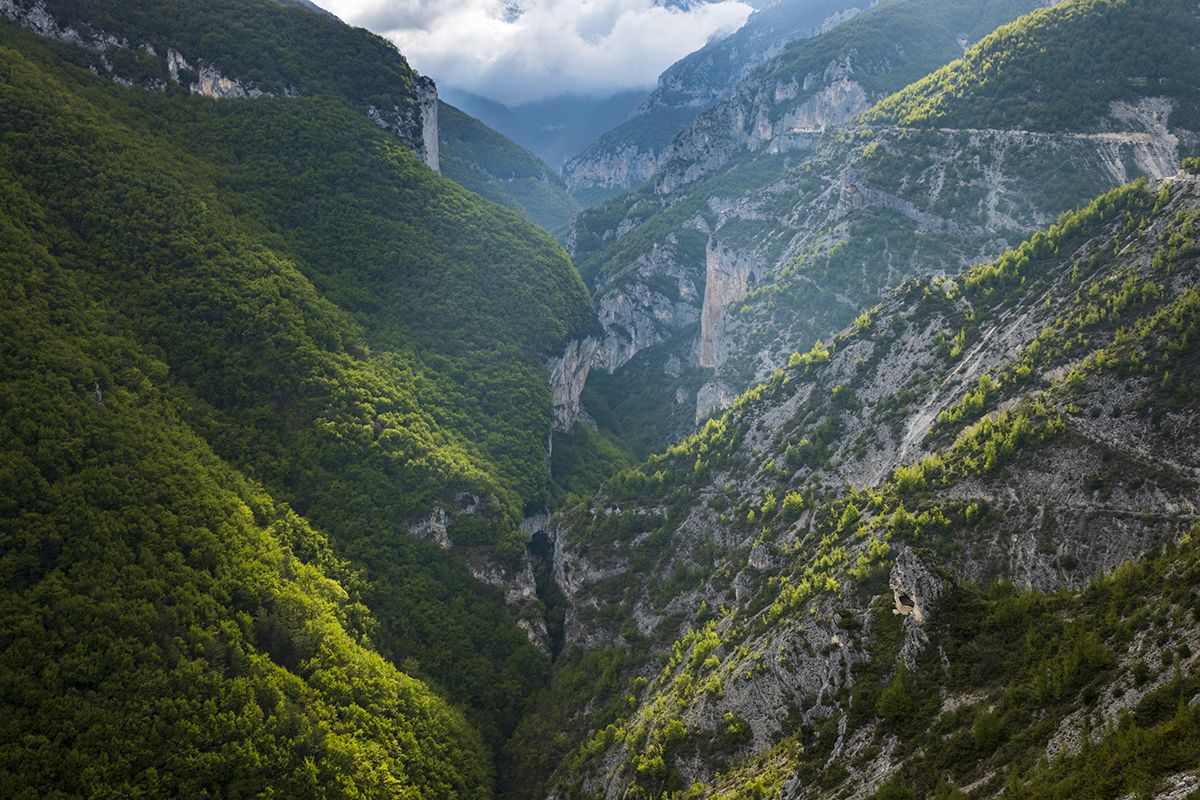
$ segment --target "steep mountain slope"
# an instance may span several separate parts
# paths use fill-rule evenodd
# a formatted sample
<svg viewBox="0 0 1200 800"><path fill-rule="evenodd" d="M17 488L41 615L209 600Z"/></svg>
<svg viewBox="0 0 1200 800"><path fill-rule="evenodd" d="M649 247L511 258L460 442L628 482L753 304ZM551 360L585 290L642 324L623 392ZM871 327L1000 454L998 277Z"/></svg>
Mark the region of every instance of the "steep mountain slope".
<svg viewBox="0 0 1200 800"><path fill-rule="evenodd" d="M1022 59L1036 51L1060 53L1065 65L1089 58L1088 69L1064 78L1064 94L1089 88L1091 116L1065 115L1034 124L1014 115L998 128L921 126L881 111L821 137L819 145L742 154L675 193L659 194L652 186L581 216L569 241L578 265L593 288L605 333L570 345L556 365L556 423L565 430L590 407L624 440L643 448L663 445L787 361L787 355L844 324L908 276L931 270L955 271L990 256L1088 198L1139 175L1161 177L1177 170L1180 156L1197 148L1194 40L1200 29L1195 8L1187 3L1075 2L1035 12L985 38L963 59L919 84L935 94L951 75L988 72L988 82L961 80L937 101L944 110L979 108L976 88L1004 108L1036 107L1041 84L1030 78ZM836 38L863 31L864 42L888 41L887 33L919 28L919 13L958 20L935 29L955 31L971 13L980 24L999 12L994 4L913 1L882 4L825 36ZM849 44L820 37L798 45L797 51L832 53L834 69ZM1121 46L1091 48L1098 35Z"/></svg>
<svg viewBox="0 0 1200 800"><path fill-rule="evenodd" d="M1193 0L1071 0L1000 29L958 61L879 103L843 130L772 153L742 152L671 189L663 183L585 219L572 242L602 294L599 325L582 278L549 233L437 173L445 141L448 170L513 203L501 164L520 163L523 197L542 197L543 165L450 109L450 139L441 135L436 94L382 39L278 0L0 0L0 76L0 781L13 797L792 798L1190 797L1200 791L1200 160L1179 158L1200 147L1200 9ZM725 414L640 466L610 473L757 381ZM599 426L546 437L587 407ZM1077 212L1053 216L1093 192L1141 176Z"/></svg>
<svg viewBox="0 0 1200 800"><path fill-rule="evenodd" d="M327 14L294 13L302 8L281 8L277 2L242 3L226 0L202 4L98 2L91 0L2 0L0 15L44 36L79 47L74 57L83 65L122 83L160 89L176 83L196 93L222 99L336 92L403 141L436 170L436 91L431 82L415 74L389 41L346 26Z"/></svg>
<svg viewBox="0 0 1200 800"><path fill-rule="evenodd" d="M300 6L310 11L321 14L330 15L330 13L311 0L278 0L288 5L288 3Z"/></svg>
<svg viewBox="0 0 1200 800"><path fill-rule="evenodd" d="M548 231L564 234L580 207L568 194L561 178L549 165L511 141L454 107L443 103L438 107L440 172L487 199L518 211Z"/></svg>
<svg viewBox="0 0 1200 800"><path fill-rule="evenodd" d="M446 92L446 100L540 157L556 169L604 132L628 118L645 96L645 92L640 90L623 91L609 97L563 95L511 106L450 87Z"/></svg>
<svg viewBox="0 0 1200 800"><path fill-rule="evenodd" d="M223 98L336 93L358 106L370 119L405 141L432 169L442 170L443 151L448 149L447 175L492 201L519 211L546 229L562 231L579 207L567 196L556 173L537 158L453 108L439 103L433 82L414 73L390 42L349 28L327 13L316 15L281 14L269 3L242 7L235 3L209 4L180 15L171 4L78 3L32 0L8 0L0 5L0 14L53 39L84 46L87 66L121 81L157 89L174 82L189 87L193 92ZM297 7L312 11L308 4L294 3Z"/></svg>
<svg viewBox="0 0 1200 800"><path fill-rule="evenodd" d="M968 45L974 44L1001 25L1050 2L946 3L935 0L888 0L842 28L808 42L797 42L741 82L728 100L696 120L666 147L655 175L656 192L666 195L718 168L742 153L766 151L775 153L807 149L820 142L825 132L844 123L882 98L961 56Z"/></svg>
<svg viewBox="0 0 1200 800"><path fill-rule="evenodd" d="M421 108L420 88L393 47L330 18L274 3L63 3L21 6L20 20L63 45L0 23L0 150L6 213L6 334L5 438L12 443L5 517L6 612L5 669L5 787L41 796L70 765L94 763L61 785L73 795L160 793L378 796L409 786L420 796L487 796L492 779L487 747L501 742L549 667L530 639L545 641L521 519L549 498L546 432L552 419L544 358L592 319L587 294L564 252L543 231L430 171L412 151L428 156L423 130L383 123ZM143 720L187 720L196 726L194 752L182 747L189 729L158 730ZM111 654L68 675L61 669L93 651ZM51 697L71 699L32 726L25 727ZM372 77L343 96L338 80L362 72ZM100 750L106 731L120 731L121 753ZM184 61L199 66L199 79L171 69ZM326 58L339 64L328 79L318 77ZM245 37L226 52L224 35Z"/></svg>
<svg viewBox="0 0 1200 800"><path fill-rule="evenodd" d="M157 302L142 269L178 270L179 281L163 281L158 311L189 299L230 324L225 344L237 358L233 337L245 337L268 363L267 338L255 335L253 315L274 329L289 313L330 320L309 283L229 229L229 212L205 209L216 197L196 191L196 173L165 166L165 152L105 123L106 114L11 46L37 48L0 30L4 134L0 139L4 194L2 354L3 557L3 785L12 797L259 795L367 797L398 791L486 798L492 780L478 734L431 689L396 670L369 648L378 627L358 597L366 587L308 522L217 455L196 429L203 427L181 377L192 369L162 333L169 320L134 316L138 303ZM220 265L248 272L241 287L229 272L207 300L196 294ZM206 341L204 314L187 309L192 322L179 332ZM256 303L239 316L227 304L235 300ZM281 345L290 332L281 325L269 334Z"/></svg>
<svg viewBox="0 0 1200 800"><path fill-rule="evenodd" d="M7 797L200 796L378 797L397 791L429 796L489 797L491 785L487 756L476 732L429 687L401 673L370 648L376 624L358 599L357 576L330 554L329 542L298 515L222 460L179 415L180 403L161 387L168 368L159 355L134 339L94 295L94 274L47 248L46 233L57 233L5 168L0 243L3 267L0 458L4 509L0 523L1 670L0 775ZM5 56L5 71L18 66Z"/></svg>
<svg viewBox="0 0 1200 800"><path fill-rule="evenodd" d="M660 76L657 87L629 119L608 131L564 165L564 175L572 193L591 204L637 185L656 173L666 145L698 115L729 97L738 83L754 69L792 41L808 38L830 29L872 5L871 0L784 0L755 12L741 29L696 51L673 65Z"/></svg>
<svg viewBox="0 0 1200 800"><path fill-rule="evenodd" d="M575 732L556 753L517 752L524 764L550 772L557 796L659 796L674 790L730 797L1005 797L1156 796L1170 778L1183 795L1197 787L1197 599L1200 588L1200 416L1200 350L1200 175L1182 175L1153 187L1140 182L1114 192L963 277L914 279L836 338L800 355L696 436L611 481L599 496L566 512L556 526L555 568L565 593L567 642L591 652L565 658L553 692L516 740L549 723ZM606 691L573 715L562 710L581 675L606 675Z"/></svg>

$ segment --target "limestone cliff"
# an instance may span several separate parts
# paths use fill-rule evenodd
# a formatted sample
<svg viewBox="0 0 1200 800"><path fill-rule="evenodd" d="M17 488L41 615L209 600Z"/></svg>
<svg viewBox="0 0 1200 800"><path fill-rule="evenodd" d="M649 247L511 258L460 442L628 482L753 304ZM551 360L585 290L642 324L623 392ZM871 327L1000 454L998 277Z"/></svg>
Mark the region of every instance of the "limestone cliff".
<svg viewBox="0 0 1200 800"><path fill-rule="evenodd" d="M564 165L564 176L570 189L583 195L601 192L609 193L633 187L657 174L667 158L671 139L707 109L728 99L737 87L759 65L781 52L788 44L828 32L875 4L871 0L785 0L755 12L741 29L680 60L661 75L656 88L630 119L607 133Z"/></svg>
<svg viewBox="0 0 1200 800"><path fill-rule="evenodd" d="M435 172L440 172L439 143L439 108L437 88L433 80L425 76L418 76L416 80L416 92L421 114L421 155L424 162Z"/></svg>
<svg viewBox="0 0 1200 800"><path fill-rule="evenodd" d="M886 120L858 121L856 117L883 86L905 74L897 50L905 28L891 19L903 5L877 7L761 66L730 100L703 114L668 147L671 156L649 185L578 219L570 243L582 272L596 275L593 290L601 307L611 286L624 295L677 281L683 275L696 287L711 283L712 290L698 292L689 313L674 312L678 320L700 320L699 331L683 326L653 342L687 364L715 370L708 382L689 388L698 423L831 330L839 328L906 278L928 271L955 273L1053 221L1058 214L1135 177L1162 178L1178 170L1181 155L1200 145L1200 133L1189 128L1193 99L1188 89L1176 96L1155 93L1149 85L1098 106L1100 114L1073 129L1045 130L1020 127L917 127ZM694 251L665 246L669 237L693 231L720 245L722 261L740 267L713 273ZM979 6L956 6L955 28L972 30L1025 6L1016 3L981 14ZM897 34L869 52L861 36L895 27ZM618 331L633 321L614 314L605 328ZM963 43L947 33L945 46L953 50ZM754 285L736 273L750 269ZM643 391L631 378L628 392ZM664 445L675 432L663 429Z"/></svg>
<svg viewBox="0 0 1200 800"><path fill-rule="evenodd" d="M716 330L729 306L746 296L752 271L750 263L726 252L717 244L709 242L706 255L706 278L703 304L701 315L699 366L707 368L716 368L720 362Z"/></svg>
<svg viewBox="0 0 1200 800"><path fill-rule="evenodd" d="M699 321L699 311L705 292L705 252L695 245L705 237L698 230L689 230L668 237L663 243L607 282L597 297L597 315L602 332L571 343L562 356L550 362L551 382L555 398L555 422L557 430L569 430L572 424L585 418L580 406L580 396L590 369L601 369L611 373L621 368L643 351L668 340Z"/></svg>
<svg viewBox="0 0 1200 800"><path fill-rule="evenodd" d="M1153 559L1200 532L1200 418L1189 396L1200 368L1192 341L1200 325L1200 267L1194 227L1200 216L1200 177L1182 174L1157 184L1120 190L994 263L980 266L961 279L923 278L910 282L826 345L790 359L790 364L697 436L560 517L557 527L556 574L568 600L567 639L586 647L632 645L647 656L632 673L630 710L613 723L628 735L596 739L581 752L567 778L611 799L645 786L642 753L662 753L665 771L682 781L734 787L765 779L787 798L870 797L881 785L927 756L896 743L892 715L909 715L909 684L930 686L936 709L1000 707L1005 685L959 671L976 657L961 647L965 609L983 601L975 588L1003 578L1026 590L1080 589L1130 559ZM1029 747L1071 752L1172 677L1171 658L1156 660L1131 696L1117 668L1089 690L1103 699L1100 723L1089 726L1087 695L1046 713L1056 722L1038 727ZM1107 653L1125 667L1162 651L1149 640L1102 632ZM989 752L955 765L957 786L986 778L991 769ZM1195 634L1186 619L1164 630L1159 642L1191 646ZM678 746L679 738L729 743L721 754ZM855 765L829 777L829 763Z"/></svg>

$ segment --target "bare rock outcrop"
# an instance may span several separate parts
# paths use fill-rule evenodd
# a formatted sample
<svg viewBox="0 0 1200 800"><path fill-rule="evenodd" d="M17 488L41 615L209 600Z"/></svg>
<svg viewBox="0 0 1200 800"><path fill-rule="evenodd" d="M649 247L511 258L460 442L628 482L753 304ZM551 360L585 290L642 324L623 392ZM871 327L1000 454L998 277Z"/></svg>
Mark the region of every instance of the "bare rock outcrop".
<svg viewBox="0 0 1200 800"><path fill-rule="evenodd" d="M944 584L926 565L910 547L903 546L898 549L889 578L889 586L893 594L894 613L902 616L905 638L900 653L900 659L910 669L916 669L916 658L929 642L928 637L923 628L942 592Z"/></svg>

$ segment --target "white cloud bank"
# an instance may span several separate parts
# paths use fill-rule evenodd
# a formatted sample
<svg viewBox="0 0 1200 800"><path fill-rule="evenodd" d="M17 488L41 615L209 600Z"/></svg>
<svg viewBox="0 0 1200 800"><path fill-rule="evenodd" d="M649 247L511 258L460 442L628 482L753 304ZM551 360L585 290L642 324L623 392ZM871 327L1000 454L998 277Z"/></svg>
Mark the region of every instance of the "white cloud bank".
<svg viewBox="0 0 1200 800"><path fill-rule="evenodd" d="M676 2L668 6L657 0L316 0L321 5L351 24L365 27L393 40L417 70L445 85L458 87L505 103L514 104L562 94L606 95L628 89L652 87L658 75L678 59L702 46L713 36L731 32L742 25L753 9L747 0L710 0L706 2Z"/></svg>

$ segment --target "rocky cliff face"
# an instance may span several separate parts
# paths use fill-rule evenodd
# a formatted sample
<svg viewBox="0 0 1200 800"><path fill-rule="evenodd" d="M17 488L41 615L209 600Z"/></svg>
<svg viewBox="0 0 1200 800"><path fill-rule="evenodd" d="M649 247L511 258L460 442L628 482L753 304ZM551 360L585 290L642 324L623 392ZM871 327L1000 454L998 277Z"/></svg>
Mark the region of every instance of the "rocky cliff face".
<svg viewBox="0 0 1200 800"><path fill-rule="evenodd" d="M752 271L752 264L729 253L710 241L706 255L706 280L701 319L699 350L699 366L707 368L717 368L721 362L718 347L717 329L728 307L746 296Z"/></svg>
<svg viewBox="0 0 1200 800"><path fill-rule="evenodd" d="M732 98L703 114L664 149L655 176L655 191L669 196L723 166L740 153L764 151L779 153L813 148L828 130L838 127L869 107L873 99L860 83L852 79L853 69L851 58L847 57L830 63L822 73L806 75L802 87L793 80L782 86L750 80L740 86Z"/></svg>
<svg viewBox="0 0 1200 800"><path fill-rule="evenodd" d="M788 43L826 33L873 5L872 0L785 0L755 13L741 30L682 59L661 75L656 89L628 121L609 132L564 166L564 176L571 191L587 193L597 190L614 191L633 187L657 174L668 155L667 144L701 112L728 99L738 85L761 63L778 54Z"/></svg>
<svg viewBox="0 0 1200 800"><path fill-rule="evenodd" d="M1048 131L1019 128L919 128L878 120L863 124L854 117L908 69L900 52L904 26L891 17L907 7L906 25L919 4L878 7L821 37L803 42L756 70L728 101L703 114L667 148L669 156L649 186L580 217L571 248L582 271L597 274L593 290L602 306L611 276L621 274L620 292L630 294L630 281L641 281L643 293L674 275L695 275L707 264L663 245L665 238L690 229L719 244L726 260L753 265L753 286L717 281L717 292L699 293L692 311L676 318L701 320L700 330L677 326L673 335L655 339L688 364L716 370L708 382L692 391L699 422L829 331L840 327L907 277L929 271L955 272L1000 252L1010 243L1051 222L1059 213L1140 175L1159 179L1179 169L1180 155L1200 143L1197 133L1173 121L1178 98L1146 92L1109 102L1106 113L1079 130ZM940 28L944 48L962 47L952 30L975 30L989 14L1019 12L1015 3L1004 10L956 7L954 25ZM607 329L620 330L629 321L615 314L606 323ZM896 27L895 38L871 38ZM634 263L660 268L631 270Z"/></svg>
<svg viewBox="0 0 1200 800"><path fill-rule="evenodd" d="M597 313L602 332L571 343L562 356L550 361L551 383L555 398L556 428L568 431L573 423L585 418L580 406L580 396L590 369L615 372L645 350L666 341L699 321L702 302L706 292L704 250L696 245L705 238L700 231L688 230L668 237L657 247L611 278L597 298Z"/></svg>
<svg viewBox="0 0 1200 800"><path fill-rule="evenodd" d="M439 107L437 87L431 78L414 74L414 89L418 112L414 114L406 108L394 107L386 111L369 106L367 110L369 117L379 126L390 131L407 143L429 168L440 173L440 149Z"/></svg>
<svg viewBox="0 0 1200 800"><path fill-rule="evenodd" d="M648 347L682 337L675 349L683 358L717 373L696 395L696 419L701 421L752 383L766 379L794 350L807 348L825 331L847 323L860 309L909 276L928 270L956 271L981 258L997 254L1012 240L1052 221L1058 212L1087 198L1084 192L1105 190L1141 174L1160 178L1178 169L1180 140L1195 141L1197 135L1161 124L1169 98L1149 98L1136 106L1114 105L1109 132L1042 134L1024 131L851 129L792 162L797 165L771 176L754 193L726 196L709 194L694 225L708 229L705 260L677 247L648 245L650 251L620 273L620 283L610 290L604 283L595 289L610 342L605 356L592 363L611 372L623 366ZM1052 182L1085 189L1078 195L1048 193L1047 174ZM655 288L666 284L682 287L678 299L669 300ZM699 318L700 330L687 327Z"/></svg>
<svg viewBox="0 0 1200 800"><path fill-rule="evenodd" d="M667 240L688 230L719 244L724 260L752 266L753 284L715 282L715 291L696 291L691 311L672 309L684 326L658 327L659 334L643 341L668 348L685 365L717 369L706 385L681 387L699 422L826 331L834 330L903 279L924 270L957 270L1050 222L1060 212L1139 174L1166 176L1178 168L1178 133L1170 130L1169 100L1152 98L1114 105L1104 131L1056 134L1013 131L912 131L898 126L850 124L854 117L922 65L960 53L963 44L997 21L1044 4L1031 0L996 7L954 6L940 27L918 33L911 26L936 3L915 0L871 9L827 33L793 45L749 74L728 100L702 114L666 148L650 184L579 218L567 242L583 273L594 275L593 291L602 307L610 290L647 296L687 275L682 289L707 283L708 266L695 248L670 247ZM620 316L630 303L612 302L605 326L608 332L638 328L637 320ZM1058 193L1048 191L1034 162L1060 175ZM607 371L621 368L645 348L631 347L623 359L608 362ZM916 248L917 236L933 236L937 246ZM625 370L646 376L648 368ZM910 40L923 42L918 54ZM687 325L698 317L699 331Z"/></svg>
<svg viewBox="0 0 1200 800"><path fill-rule="evenodd" d="M168 72L172 81L177 84L186 86L191 92L215 99L255 99L272 95L255 86L223 76L214 66L206 64L198 67L191 64L176 49L168 49L166 60ZM295 94L295 90L288 90L284 93L290 96ZM194 75L194 81L188 78Z"/></svg>
<svg viewBox="0 0 1200 800"><path fill-rule="evenodd" d="M132 86L133 81L121 73L109 56L110 50L133 51L151 58L158 58L155 48L148 44L131 43L124 37L100 30L91 25L83 26L85 31L59 22L43 0L0 0L0 13L11 22L44 37L96 53L100 56L98 66L116 82ZM246 98L273 96L254 85L226 76L213 64L192 65L176 49L168 48L164 57L167 74L174 83L187 86L190 91L215 99ZM144 86L149 89L163 89L163 82L152 79ZM282 94L294 94L295 90L285 90Z"/></svg>
<svg viewBox="0 0 1200 800"><path fill-rule="evenodd" d="M784 362L791 351L808 346L820 333L810 322L830 296L849 313L856 297L864 306L901 279L928 270L958 271L974 261L998 254L1008 241L1051 223L1059 212L1086 199L1046 190L1069 175L1101 192L1141 175L1158 179L1175 173L1180 164L1179 140L1198 141L1195 132L1156 126L1157 112L1173 103L1169 98L1145 98L1135 109L1115 102L1107 119L1113 127L1129 123L1130 129L1093 133L1040 133L1018 130L956 130L920 131L902 128L858 130L820 150L807 163L816 171L823 171L822 162L835 167L823 181L811 183L782 224L763 229L747 250L779 256L746 313L723 320L715 336L737 355L729 360L728 378L739 371L759 381ZM771 197L743 202L726 222L759 220L778 203Z"/></svg>
<svg viewBox="0 0 1200 800"><path fill-rule="evenodd" d="M607 193L617 191L638 185L655 174L659 166L661 155L657 150L632 142L626 142L613 147L571 160L564 167L564 175L568 188L577 192L599 189Z"/></svg>
<svg viewBox="0 0 1200 800"><path fill-rule="evenodd" d="M440 172L439 145L439 133L438 114L439 108L437 88L433 80L425 76L419 76L416 81L416 90L421 116L421 134L422 148L420 154L426 165L436 172Z"/></svg>
<svg viewBox="0 0 1200 800"><path fill-rule="evenodd" d="M70 45L85 47L89 49L102 50L110 46L129 48L128 42L111 34L93 31L85 34L70 26L61 25L47 8L43 0L0 0L0 11L6 19L39 35Z"/></svg>
<svg viewBox="0 0 1200 800"><path fill-rule="evenodd" d="M986 678L956 679L974 658L956 638L980 587L1001 578L1027 590L1079 589L1131 559L1152 558L1200 526L1200 417L1192 401L1200 374L1194 343L1200 332L1200 177L1184 174L1155 185L1120 190L1000 259L960 277L913 280L827 345L793 357L768 383L741 399L732 412L633 475L618 476L596 499L566 513L557 525L556 573L568 600L567 637L582 646L630 645L642 654L629 710L614 723L614 735L593 738L567 778L611 799L656 785L645 754L661 757L663 775L730 789L760 778L787 797L864 797L929 754L900 745L894 720L916 718L912 697L929 690L944 714L959 707L999 709L1004 687ZM1090 736L1171 677L1170 659L1155 661L1138 693L1128 698L1107 658L1126 665L1147 657L1152 644L1100 627L1104 683L1090 689L1109 699L1096 726L1075 711L1080 683L1025 747L1054 749ZM988 777L990 750L950 775L959 787ZM1195 633L1185 621L1163 633L1162 642L1190 643ZM854 766L831 778L821 770L834 763Z"/></svg>
<svg viewBox="0 0 1200 800"><path fill-rule="evenodd" d="M410 144L410 148L435 172L440 171L438 115L438 94L434 81L428 77L414 75L414 89L415 107L403 106L393 106L389 108L380 108L370 104L367 108L367 115L378 126L389 131L402 140Z"/></svg>

